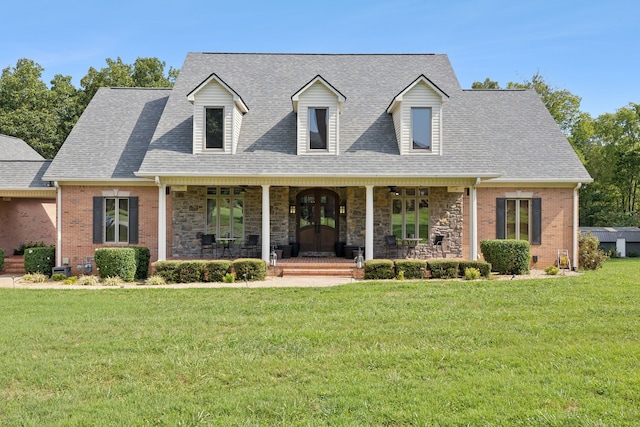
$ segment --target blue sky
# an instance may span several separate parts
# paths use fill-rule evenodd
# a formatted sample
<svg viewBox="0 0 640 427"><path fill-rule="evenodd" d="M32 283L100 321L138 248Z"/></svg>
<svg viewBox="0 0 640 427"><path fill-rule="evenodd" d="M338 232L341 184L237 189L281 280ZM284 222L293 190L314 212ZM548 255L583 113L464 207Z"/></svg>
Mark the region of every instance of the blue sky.
<svg viewBox="0 0 640 427"><path fill-rule="evenodd" d="M504 86L509 81L521 82L539 71L548 83L582 97L581 109L595 116L616 110L631 102L640 103L640 44L637 37L640 15L640 3L629 0L596 1L592 0L480 1L444 0L339 0L309 1L205 0L157 1L115 0L103 2L61 0L53 2L20 0L3 4L0 31L0 68L14 67L18 58L30 58L45 68L43 77L47 82L56 74L71 75L76 86L91 66L99 69L106 66L105 59L120 57L127 63L133 63L137 57L156 57L175 68L180 68L187 52L366 53L447 53L463 89L488 77Z"/></svg>

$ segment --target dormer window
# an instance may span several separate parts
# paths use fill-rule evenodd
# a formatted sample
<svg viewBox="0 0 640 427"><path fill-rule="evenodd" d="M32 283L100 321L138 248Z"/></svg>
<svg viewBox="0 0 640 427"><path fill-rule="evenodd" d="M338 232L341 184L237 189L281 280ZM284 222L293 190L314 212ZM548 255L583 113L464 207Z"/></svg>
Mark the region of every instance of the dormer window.
<svg viewBox="0 0 640 427"><path fill-rule="evenodd" d="M432 109L429 107L413 107L411 110L411 120L412 148L415 150L431 150L432 140Z"/></svg>
<svg viewBox="0 0 640 427"><path fill-rule="evenodd" d="M442 116L443 107L449 96L425 76L421 75L395 97L394 97L386 112L392 115L400 155L441 155L443 151Z"/></svg>
<svg viewBox="0 0 640 427"><path fill-rule="evenodd" d="M308 108L309 116L308 126L309 132L309 148L312 150L326 150L328 147L328 108L317 108L312 107Z"/></svg>
<svg viewBox="0 0 640 427"><path fill-rule="evenodd" d="M205 125L206 129L206 149L224 149L224 108L217 107L213 108L209 107L206 111Z"/></svg>
<svg viewBox="0 0 640 427"><path fill-rule="evenodd" d="M193 143L192 150L193 154L203 153L214 154L232 154L236 152L243 115L247 113L248 109L241 97L229 86L215 74L212 74L187 95L187 100L193 104Z"/></svg>
<svg viewBox="0 0 640 427"><path fill-rule="evenodd" d="M294 111L297 115L297 139L296 143L298 155L339 155L340 115L346 99L334 86L318 75L291 96Z"/></svg>

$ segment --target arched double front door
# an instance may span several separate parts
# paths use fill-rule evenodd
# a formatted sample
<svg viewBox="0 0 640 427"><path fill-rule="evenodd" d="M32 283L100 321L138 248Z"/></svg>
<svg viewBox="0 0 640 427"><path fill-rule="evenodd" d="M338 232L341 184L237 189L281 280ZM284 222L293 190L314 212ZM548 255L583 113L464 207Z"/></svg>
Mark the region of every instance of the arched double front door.
<svg viewBox="0 0 640 427"><path fill-rule="evenodd" d="M306 252L333 252L338 238L339 225L338 220L339 198L338 194L330 190L321 188L314 188L300 192L297 196L297 240L300 244L300 250Z"/></svg>

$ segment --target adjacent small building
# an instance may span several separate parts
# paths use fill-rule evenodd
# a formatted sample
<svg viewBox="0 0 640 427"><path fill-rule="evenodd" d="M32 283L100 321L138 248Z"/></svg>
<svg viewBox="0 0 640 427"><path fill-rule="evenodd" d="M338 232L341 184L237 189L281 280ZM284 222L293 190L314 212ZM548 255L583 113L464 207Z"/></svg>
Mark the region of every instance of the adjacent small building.
<svg viewBox="0 0 640 427"><path fill-rule="evenodd" d="M598 238L600 242L599 247L606 252L615 250L620 257L635 256L640 256L640 228L636 227L580 227L580 233L589 233Z"/></svg>

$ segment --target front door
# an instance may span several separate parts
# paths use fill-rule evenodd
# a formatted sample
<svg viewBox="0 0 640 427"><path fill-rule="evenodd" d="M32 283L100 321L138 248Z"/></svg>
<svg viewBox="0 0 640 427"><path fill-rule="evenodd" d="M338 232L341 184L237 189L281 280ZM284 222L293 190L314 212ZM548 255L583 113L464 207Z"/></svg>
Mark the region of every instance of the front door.
<svg viewBox="0 0 640 427"><path fill-rule="evenodd" d="M333 252L335 243L338 239L338 214L339 196L334 192L330 190L318 188L314 188L299 193L297 197L297 239L300 244L300 250L307 252Z"/></svg>

